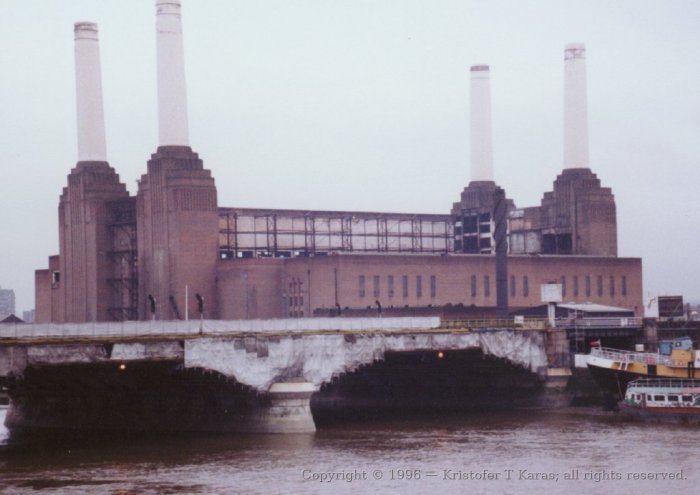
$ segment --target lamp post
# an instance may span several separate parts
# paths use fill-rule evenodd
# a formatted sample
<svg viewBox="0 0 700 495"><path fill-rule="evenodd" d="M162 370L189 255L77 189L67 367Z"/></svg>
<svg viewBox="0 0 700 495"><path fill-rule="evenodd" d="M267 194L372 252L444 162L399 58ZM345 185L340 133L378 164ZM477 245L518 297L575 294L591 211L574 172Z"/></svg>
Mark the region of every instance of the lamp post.
<svg viewBox="0 0 700 495"><path fill-rule="evenodd" d="M203 332L203 323L204 303L204 299L202 295L196 292L195 297L197 301L198 309L198 311L200 315L200 326L199 333L202 334Z"/></svg>
<svg viewBox="0 0 700 495"><path fill-rule="evenodd" d="M154 296L150 294L147 295L152 315L152 320L155 321L156 317L156 300Z"/></svg>

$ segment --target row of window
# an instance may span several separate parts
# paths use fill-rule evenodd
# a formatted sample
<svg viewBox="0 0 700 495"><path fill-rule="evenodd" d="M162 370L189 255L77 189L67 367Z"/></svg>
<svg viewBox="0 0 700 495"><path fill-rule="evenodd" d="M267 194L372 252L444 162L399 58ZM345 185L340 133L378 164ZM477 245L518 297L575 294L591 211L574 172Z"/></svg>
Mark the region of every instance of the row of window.
<svg viewBox="0 0 700 495"><path fill-rule="evenodd" d="M379 275L372 276L372 296L378 299L381 295L381 284ZM393 275L387 275L386 292L387 297L391 298L395 296L395 279ZM401 278L401 287L402 297L407 298L409 294L409 276L404 274ZM359 296L362 298L367 295L367 283L365 275L359 275ZM415 291L416 297L422 297L423 293L423 278L420 274L415 277ZM437 283L435 274L429 277L429 283L430 297L434 299L437 295Z"/></svg>
<svg viewBox="0 0 700 495"><path fill-rule="evenodd" d="M591 275L586 275L583 279L583 288L579 283L579 276L575 275L571 277L571 297L578 297L584 295L589 298L592 294L592 279ZM604 293L604 278L601 274L596 277L596 293L598 297L603 297ZM517 297L517 290L516 275L510 275L509 287L510 297ZM608 286L609 296L613 297L616 293L616 283L614 275L610 275L608 281ZM522 276L522 284L521 293L523 297L529 297L529 282L527 276ZM621 296L627 296L627 281L626 276L620 276L619 288ZM471 275L471 297L477 297L477 279L476 275ZM484 275L484 297L490 297L490 290L489 275ZM567 277L561 275L562 297L567 297Z"/></svg>
<svg viewBox="0 0 700 495"><path fill-rule="evenodd" d="M646 401L663 402L678 403L680 399L680 401L686 403L693 403L694 399L693 395L682 395L680 396L675 394L666 396L664 395L656 395L646 394ZM643 394L635 394L634 398L635 402L642 402Z"/></svg>
<svg viewBox="0 0 700 495"><path fill-rule="evenodd" d="M593 279L591 275L585 275L580 285L579 276L575 275L571 277L571 287L567 288L567 276L561 276L562 297L567 297L567 290L571 290L571 297L577 297L584 295L589 298L592 294L592 285ZM511 274L509 282L510 297L516 297L519 292L524 297L529 297L529 283L528 276L523 276L519 291L516 276ZM381 277L375 274L372 278L372 296L378 299L381 295ZM391 298L395 296L395 279L393 275L388 275L386 282L386 295ZM482 280L483 296L487 298L491 296L491 279L490 275L484 275ZM604 297L604 278L601 274L595 277L595 289L598 297ZM607 281L608 296L615 296L618 285L614 276L610 275ZM364 298L367 294L367 281L365 275L359 275L359 297ZM478 275L471 275L470 282L470 294L473 298L478 296ZM409 294L409 276L404 274L401 278L401 287L402 297L407 298ZM420 274L415 279L415 294L419 299L423 294L423 278ZM435 275L430 275L430 298L437 297L437 284ZM626 276L622 275L619 281L619 289L621 296L627 296L627 281Z"/></svg>
<svg viewBox="0 0 700 495"><path fill-rule="evenodd" d="M304 317L304 298L303 283L300 278L292 278L288 287L288 312L290 317Z"/></svg>
<svg viewBox="0 0 700 495"><path fill-rule="evenodd" d="M571 279L571 292L573 297L579 297L582 288L586 297L592 296L592 279L590 275L585 275L581 288L579 284L579 277L575 275ZM597 275L595 279L596 296L603 297L605 290L605 281L603 275ZM607 282L608 295L612 297L616 295L617 284L614 275L610 275ZM619 289L621 296L627 296L627 283L626 276L620 276ZM562 294L563 298L567 296L567 276L561 276Z"/></svg>

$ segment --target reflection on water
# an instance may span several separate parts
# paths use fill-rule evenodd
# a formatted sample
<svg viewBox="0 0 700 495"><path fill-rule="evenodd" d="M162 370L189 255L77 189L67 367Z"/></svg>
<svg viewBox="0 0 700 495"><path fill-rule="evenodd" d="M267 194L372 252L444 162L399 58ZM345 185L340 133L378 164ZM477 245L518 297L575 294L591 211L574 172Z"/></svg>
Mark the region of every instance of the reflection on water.
<svg viewBox="0 0 700 495"><path fill-rule="evenodd" d="M34 440L23 447L6 447L0 451L0 488L13 493L39 490L54 493L333 493L423 493L438 490L442 493L522 493L545 490L551 493L611 493L625 494L662 493L680 490L691 494L700 480L700 470L694 460L697 430L685 426L634 424L594 409L569 409L565 410L488 414L468 414L395 420L386 419L334 426L309 435L195 435L100 439L89 442L72 438ZM669 479L682 471L682 480ZM1 428L0 439L7 433Z"/></svg>
<svg viewBox="0 0 700 495"><path fill-rule="evenodd" d="M6 416L7 410L0 406L0 446L1 446L6 443L8 437L8 433L6 428L4 426L4 421Z"/></svg>

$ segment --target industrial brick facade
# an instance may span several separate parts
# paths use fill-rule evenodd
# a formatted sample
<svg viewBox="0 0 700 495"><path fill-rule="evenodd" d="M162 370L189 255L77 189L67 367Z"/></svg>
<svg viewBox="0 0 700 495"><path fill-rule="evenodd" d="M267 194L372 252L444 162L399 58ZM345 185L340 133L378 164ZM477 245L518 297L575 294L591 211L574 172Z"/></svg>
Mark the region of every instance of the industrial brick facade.
<svg viewBox="0 0 700 495"><path fill-rule="evenodd" d="M333 314L337 307L341 312L375 308L378 301L383 310L393 309L402 313L423 312L424 308L454 306L489 308L485 313L491 314L496 304L495 256L486 255L423 255L337 254L332 256L242 260L221 263L219 269L219 302L224 319L233 319L313 316L320 314ZM547 283L562 283L564 301L578 303L586 302L628 308L641 315L643 307L642 294L641 260L637 258L541 255L537 256L510 256L508 262L508 298L511 311L541 305L540 285Z"/></svg>
<svg viewBox="0 0 700 495"><path fill-rule="evenodd" d="M416 215L408 214L218 208L215 181L190 147L160 147L148 163L136 197L129 197L115 172L106 164L79 164L71 173L59 205L61 254L50 259L50 269L36 271L37 321L101 321L135 319L179 319L198 316L197 293L204 298L204 317L222 319L296 317L324 314L334 309L357 311L378 305L411 314L426 308L453 306L494 308L497 304L494 204L495 182L475 181L466 187L448 215ZM552 191L544 194L541 206L518 209L512 200L507 200L509 253L506 288L510 310L540 305L540 284L553 282L562 283L566 302L590 302L630 309L642 315L641 259L617 257L615 198L589 169L566 169L556 180Z"/></svg>
<svg viewBox="0 0 700 495"><path fill-rule="evenodd" d="M51 269L36 271L37 321L96 321L152 318L149 295L156 299L156 319L178 319L198 316L195 293L204 297L205 317L222 319L296 317L322 314L338 307L352 311L380 305L410 313L421 308L461 305L466 307L495 308L497 294L492 218L482 225L482 254L465 254L456 251L464 211L473 208L487 214L492 207L490 194L492 183L470 183L450 215L414 216L422 221L454 226L448 240L442 232L426 234L431 246L443 238L442 249L422 252L410 248L428 241L411 239L416 234L400 226L413 216L406 214L356 214L372 218L381 216L388 225L395 225L395 243L405 251L390 250L391 242L374 235L363 235L361 247L354 250L352 242L343 245L341 219L336 233L328 222L327 242L314 242L314 251L283 249L285 237L307 239L292 220L294 210L264 210L265 226L274 218L272 230L248 234L251 245L231 245L230 236L222 234L222 213L228 216L234 208L217 208L215 181L192 150L176 147L159 150L148 163L148 173L142 177L137 197L113 201L121 189L104 188L108 199L100 203L110 211L96 218L120 219L128 202L137 210L130 226L99 223L104 256L97 256L97 242L84 243L85 228L76 231L75 223L61 223L62 254L52 258ZM566 302L589 302L628 308L642 315L642 282L641 259L616 257L615 204L609 189L603 189L589 170L563 173L576 176L563 190L576 192L576 196L563 194L557 189L544 195L543 206L524 209L527 213L520 216L510 199L509 244L529 234L536 249L520 255L512 246L508 261L507 291L510 310L540 305L540 283L561 282ZM577 240L565 245L564 254L545 254L543 246L549 233ZM84 246L79 254L95 261L76 264L75 245ZM306 218L333 218L333 212L306 212ZM127 238L135 242L135 250L120 250ZM577 177L591 178L595 179L582 186ZM123 228L130 228L131 235L123 238ZM74 286L78 279L86 280L84 286ZM65 212L67 202L63 198L60 209ZM131 286L131 293L125 296L123 288ZM91 222L90 235L98 233ZM108 266L95 264L99 258ZM365 248L370 241L374 249Z"/></svg>

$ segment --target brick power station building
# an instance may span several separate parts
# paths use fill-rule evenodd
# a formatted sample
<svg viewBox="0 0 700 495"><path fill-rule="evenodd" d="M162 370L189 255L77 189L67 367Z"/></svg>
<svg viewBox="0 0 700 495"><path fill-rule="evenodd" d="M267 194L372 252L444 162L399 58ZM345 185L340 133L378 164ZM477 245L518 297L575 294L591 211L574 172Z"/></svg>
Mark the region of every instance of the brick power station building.
<svg viewBox="0 0 700 495"><path fill-rule="evenodd" d="M75 322L152 319L177 319L198 316L197 294L204 298L204 318L235 319L287 317L358 313L380 307L395 314L425 314L445 308L466 308L485 315L494 312L498 290L507 296L511 312L540 305L540 284L560 282L565 302L588 302L642 311L642 259L618 257L615 201L612 193L589 168L585 47L576 43L565 48L565 117L564 168L538 206L517 208L493 180L489 67L482 65L471 67L471 180L457 201L442 214L384 213L257 209L218 206L215 179L189 144L179 0L156 1L159 114L159 146L148 162L136 195L131 197L106 158L98 38L95 23L76 23L75 38L78 127L78 160L59 199L60 254L49 258L48 269L36 270L36 322ZM496 252L505 247L507 242L507 272L496 273Z"/></svg>

